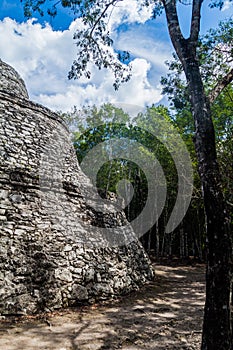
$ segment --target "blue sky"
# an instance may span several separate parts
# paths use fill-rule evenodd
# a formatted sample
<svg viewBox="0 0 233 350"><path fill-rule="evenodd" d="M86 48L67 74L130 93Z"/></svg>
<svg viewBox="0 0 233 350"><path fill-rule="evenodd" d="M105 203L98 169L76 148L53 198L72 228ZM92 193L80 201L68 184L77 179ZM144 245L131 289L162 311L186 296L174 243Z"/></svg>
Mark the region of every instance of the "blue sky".
<svg viewBox="0 0 233 350"><path fill-rule="evenodd" d="M112 87L113 77L110 71L99 71L91 65L92 80L83 79L76 81L68 80L67 75L73 60L76 56L77 49L72 38L74 32L80 25L80 20L74 18L72 12L61 9L58 16L51 20L48 16L43 18L34 14L35 19L28 20L24 18L22 5L19 0L0 0L0 58L13 66L21 74L27 85L31 99L43 104L54 110L70 110L75 104L78 108L85 104L101 104L106 102L135 104L143 106L164 101L161 95L160 76L166 74L165 60L169 60L173 51L167 31L164 15L153 21L149 20L149 13L146 9L139 15L136 0L126 0L114 13L112 20L114 43L116 49L129 50L132 56L133 74L131 81L123 85L116 93ZM219 21L232 16L232 7L227 1L223 11L209 9L208 2L204 2L202 13L201 30L203 34L211 27L216 27ZM181 26L185 35L188 35L190 7L181 5L179 9ZM120 25L123 16L127 18L124 25Z"/></svg>

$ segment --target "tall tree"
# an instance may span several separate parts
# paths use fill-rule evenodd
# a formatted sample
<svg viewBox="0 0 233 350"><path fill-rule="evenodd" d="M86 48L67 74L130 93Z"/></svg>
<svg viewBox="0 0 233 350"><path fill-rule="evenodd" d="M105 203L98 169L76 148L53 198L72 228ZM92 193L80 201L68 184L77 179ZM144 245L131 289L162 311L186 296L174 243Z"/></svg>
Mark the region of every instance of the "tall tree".
<svg viewBox="0 0 233 350"><path fill-rule="evenodd" d="M197 54L198 40L200 31L201 11L203 0L191 0L192 10L189 38L185 38L181 30L178 17L176 0L138 0L138 9L144 6L154 6L153 16L157 16L164 8L166 15L168 29L173 46L180 61L186 77L195 129L195 145L198 161L199 173L202 185L206 216L207 234L207 248L208 252L206 278L206 299L203 330L202 350L230 350L232 345L230 314L230 292L231 258L230 221L221 185L221 178L217 160L214 127L211 116L210 103L218 96L219 92L231 82L233 77L233 69L229 68L227 74L216 81L216 86L210 91L208 97L205 91L200 68L201 62ZM120 61L115 59L113 52L110 48L113 43L108 30L108 21L114 7L124 0L60 0L62 7L71 7L77 15L83 18L84 28L76 33L74 37L79 48L79 57L73 64L69 77L78 78L83 74L90 78L90 71L87 63L91 61L95 63L99 69L104 68L112 69L116 77L115 88L118 88L120 83L126 81L130 78L130 74L122 63L128 59L128 53L124 52L118 54ZM22 0L25 5L26 15L30 15L30 11L38 10L48 0ZM222 8L225 0L213 0L212 6ZM49 11L51 15L56 15L56 5Z"/></svg>

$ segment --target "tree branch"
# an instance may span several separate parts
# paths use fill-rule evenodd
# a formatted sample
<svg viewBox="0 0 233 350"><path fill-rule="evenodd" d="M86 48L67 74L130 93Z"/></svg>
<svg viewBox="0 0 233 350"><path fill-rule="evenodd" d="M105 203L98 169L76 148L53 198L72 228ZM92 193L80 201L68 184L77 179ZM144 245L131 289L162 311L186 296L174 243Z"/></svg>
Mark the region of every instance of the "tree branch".
<svg viewBox="0 0 233 350"><path fill-rule="evenodd" d="M209 99L210 103L213 103L215 100L226 86L230 84L233 80L233 67L217 84L212 90L209 95Z"/></svg>
<svg viewBox="0 0 233 350"><path fill-rule="evenodd" d="M180 28L177 12L176 5L176 0L162 0L163 5L165 10L167 21L170 36L173 45L179 58L182 63L183 66L184 62L184 57L182 53L183 49L184 49L184 45L181 44L185 42L185 41Z"/></svg>
<svg viewBox="0 0 233 350"><path fill-rule="evenodd" d="M198 38L200 30L201 9L201 8L203 0L193 0L192 13L191 25L190 36L190 40L192 44L193 45L197 46Z"/></svg>
<svg viewBox="0 0 233 350"><path fill-rule="evenodd" d="M112 0L110 3L106 4L105 8L101 14L98 19L97 18L92 28L90 33L90 37L92 37L92 35L95 29L100 21L105 15L110 6L114 6L115 4L116 3L121 1L123 0Z"/></svg>

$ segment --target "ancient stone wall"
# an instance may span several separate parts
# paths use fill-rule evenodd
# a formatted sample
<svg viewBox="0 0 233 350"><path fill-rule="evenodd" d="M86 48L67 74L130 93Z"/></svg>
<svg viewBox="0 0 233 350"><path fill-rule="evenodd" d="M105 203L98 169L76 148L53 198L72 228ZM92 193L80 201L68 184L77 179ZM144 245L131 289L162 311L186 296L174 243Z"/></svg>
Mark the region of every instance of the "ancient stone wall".
<svg viewBox="0 0 233 350"><path fill-rule="evenodd" d="M89 199L94 200L93 190L89 180L81 171L77 161L68 130L59 116L47 109L30 101L24 83L11 67L0 61L0 234L0 313L31 313L63 307L110 297L136 289L143 283L152 278L153 272L148 258L129 225L125 226L126 221L122 211L104 214L92 208ZM103 235L102 227L125 227L124 233L128 238L128 244L119 245L119 240L125 243L124 237L119 236L115 246L110 238Z"/></svg>

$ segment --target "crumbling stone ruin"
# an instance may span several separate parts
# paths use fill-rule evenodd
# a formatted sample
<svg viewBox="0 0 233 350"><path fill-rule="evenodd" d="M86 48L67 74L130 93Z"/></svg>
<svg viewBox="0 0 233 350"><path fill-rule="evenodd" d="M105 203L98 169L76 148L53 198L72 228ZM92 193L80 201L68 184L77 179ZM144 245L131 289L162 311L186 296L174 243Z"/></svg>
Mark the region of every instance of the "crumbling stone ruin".
<svg viewBox="0 0 233 350"><path fill-rule="evenodd" d="M135 289L153 277L153 271L148 258L129 225L125 226L126 222L122 211L102 213L92 208L89 201L94 200L92 185L79 167L67 128L60 117L43 106L30 101L24 82L14 69L0 60L0 314L34 313L112 297ZM101 229L119 227L126 227L123 236L119 236L114 245L114 239ZM124 244L124 235L128 237L128 243Z"/></svg>

